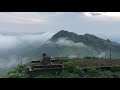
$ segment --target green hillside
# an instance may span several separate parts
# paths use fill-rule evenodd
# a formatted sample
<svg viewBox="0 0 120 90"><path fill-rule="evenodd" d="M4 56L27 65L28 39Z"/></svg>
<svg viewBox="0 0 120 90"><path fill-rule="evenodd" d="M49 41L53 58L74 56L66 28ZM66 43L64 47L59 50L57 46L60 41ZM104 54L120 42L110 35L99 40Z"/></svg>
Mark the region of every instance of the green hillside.
<svg viewBox="0 0 120 90"><path fill-rule="evenodd" d="M90 34L78 35L72 32L69 32L67 31L62 30L60 31L54 35L53 36L50 40L52 41L56 41L60 38L68 38L66 39L71 40L76 43L81 42L88 46L89 46L97 50L103 50L104 51L109 49L110 47L110 46L114 48L115 50L115 48L120 49L120 44L110 41L109 39L105 40L98 37Z"/></svg>
<svg viewBox="0 0 120 90"><path fill-rule="evenodd" d="M0 77L3 78L120 78L120 60L109 60L101 59L93 57L77 58L60 57L56 57L56 59L63 63L65 68L64 70L60 71L47 71L31 72L33 73L27 72L26 67L27 67L31 65L36 65L34 64L28 63L23 65L19 65L4 75ZM98 66L111 66L111 68L109 70L105 69L97 69Z"/></svg>
<svg viewBox="0 0 120 90"><path fill-rule="evenodd" d="M43 45L39 47L33 48L31 50L25 51L22 53L21 52L21 56L35 57L39 57L42 53L46 52L47 53L51 56L55 57L56 56L80 56L82 57L87 56L104 57L109 58L110 48L111 46L112 52L112 58L117 59L119 59L120 57L119 52L120 54L120 44L109 40L110 39L105 40L98 37L90 34L78 35L72 32L69 32L67 31L62 30L60 31L54 35L47 41Z"/></svg>

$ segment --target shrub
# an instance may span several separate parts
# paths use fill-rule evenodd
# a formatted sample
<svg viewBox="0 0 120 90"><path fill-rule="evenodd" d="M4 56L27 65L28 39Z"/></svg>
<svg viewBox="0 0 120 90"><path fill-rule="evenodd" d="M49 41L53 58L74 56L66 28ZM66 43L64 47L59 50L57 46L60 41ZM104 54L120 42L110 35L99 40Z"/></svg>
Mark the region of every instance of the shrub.
<svg viewBox="0 0 120 90"><path fill-rule="evenodd" d="M63 78L67 78L69 74L70 73L66 70L62 71L59 75L59 77Z"/></svg>
<svg viewBox="0 0 120 90"><path fill-rule="evenodd" d="M79 75L79 77L83 77L86 73L85 72L81 67L77 66L74 68L74 73Z"/></svg>
<svg viewBox="0 0 120 90"><path fill-rule="evenodd" d="M120 78L120 72L114 72L113 75L114 78Z"/></svg>
<svg viewBox="0 0 120 90"><path fill-rule="evenodd" d="M120 65L116 65L112 66L110 71L115 72L120 72Z"/></svg>
<svg viewBox="0 0 120 90"><path fill-rule="evenodd" d="M65 63L64 64L65 69L72 73L73 71L74 73L74 68L77 66L74 64L74 60L71 60Z"/></svg>
<svg viewBox="0 0 120 90"><path fill-rule="evenodd" d="M98 70L96 70L96 67L92 66L94 67L89 67L87 68L87 72L86 73L91 77L96 77L100 75Z"/></svg>
<svg viewBox="0 0 120 90"><path fill-rule="evenodd" d="M105 78L113 78L113 73L110 71L105 71L101 73L102 77Z"/></svg>

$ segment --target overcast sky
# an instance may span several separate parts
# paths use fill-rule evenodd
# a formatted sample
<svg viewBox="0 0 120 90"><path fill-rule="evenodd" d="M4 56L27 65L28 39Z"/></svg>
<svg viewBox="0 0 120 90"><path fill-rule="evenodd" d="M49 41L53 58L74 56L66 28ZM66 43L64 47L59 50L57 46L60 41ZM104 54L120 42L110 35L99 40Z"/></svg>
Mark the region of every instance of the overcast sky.
<svg viewBox="0 0 120 90"><path fill-rule="evenodd" d="M74 32L78 34L83 34L88 33L96 35L103 38L107 38L120 42L120 12L0 12L0 32L49 32L53 33L57 32L61 30L65 30Z"/></svg>

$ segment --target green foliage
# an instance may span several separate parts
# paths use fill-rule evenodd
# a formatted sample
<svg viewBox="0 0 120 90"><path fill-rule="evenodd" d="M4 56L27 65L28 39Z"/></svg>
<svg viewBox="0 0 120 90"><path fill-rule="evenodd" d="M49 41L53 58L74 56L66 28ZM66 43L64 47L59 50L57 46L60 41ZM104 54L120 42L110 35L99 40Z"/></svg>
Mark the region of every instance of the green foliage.
<svg viewBox="0 0 120 90"><path fill-rule="evenodd" d="M70 72L74 72L74 68L77 66L74 64L74 60L69 60L68 62L64 63L64 65L65 69L66 69Z"/></svg>
<svg viewBox="0 0 120 90"><path fill-rule="evenodd" d="M25 66L27 65L18 65L18 66L13 69L13 70L9 72L5 75L4 74L3 78L25 78L29 77L29 76L26 71Z"/></svg>
<svg viewBox="0 0 120 90"><path fill-rule="evenodd" d="M79 66L76 66L74 69L74 73L79 75L79 77L84 77L86 74L84 70Z"/></svg>
<svg viewBox="0 0 120 90"><path fill-rule="evenodd" d="M28 63L23 65L19 65L11 70L11 71L4 75L2 78L120 78L120 63L117 61L111 60L113 61L109 60L96 60L98 59L93 60L93 57L89 57L92 58L88 60L88 58L86 59L77 59L76 61L76 58L62 57L56 57L55 59L61 62L63 62L65 69L62 71L48 71L36 72L28 73L26 69L26 67L31 66L37 65L38 64L34 64ZM111 64L111 63L113 64L114 63L115 65L112 66L110 70L102 70L96 69L97 66L102 65L107 65L108 63ZM117 62L118 65L116 65ZM80 67L83 66L85 67Z"/></svg>
<svg viewBox="0 0 120 90"><path fill-rule="evenodd" d="M69 61L71 59L68 57L55 57L55 60L58 60L60 63L64 63Z"/></svg>
<svg viewBox="0 0 120 90"><path fill-rule="evenodd" d="M101 73L101 77L106 78L113 78L113 72L107 70L102 72Z"/></svg>
<svg viewBox="0 0 120 90"><path fill-rule="evenodd" d="M98 71L99 72L100 71L96 70L96 67L88 67L86 71L86 72L89 76L90 77L98 77L99 75Z"/></svg>
<svg viewBox="0 0 120 90"><path fill-rule="evenodd" d="M120 72L114 72L113 75L114 78L120 78Z"/></svg>
<svg viewBox="0 0 120 90"><path fill-rule="evenodd" d="M114 65L113 67L112 65L111 71L114 72L120 72L120 65Z"/></svg>
<svg viewBox="0 0 120 90"><path fill-rule="evenodd" d="M58 77L61 78L78 78L80 76L78 74L69 72L68 70L64 70L66 71L62 71L59 75Z"/></svg>

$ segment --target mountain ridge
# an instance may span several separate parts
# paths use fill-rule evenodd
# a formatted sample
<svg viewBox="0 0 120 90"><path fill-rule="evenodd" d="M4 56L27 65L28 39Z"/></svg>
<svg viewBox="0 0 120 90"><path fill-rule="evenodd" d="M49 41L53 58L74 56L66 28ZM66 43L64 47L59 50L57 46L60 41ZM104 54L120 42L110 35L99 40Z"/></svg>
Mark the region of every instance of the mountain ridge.
<svg viewBox="0 0 120 90"><path fill-rule="evenodd" d="M77 35L76 33L70 32L63 30L60 31L54 35L53 36L50 40L52 41L56 41L61 38L68 38L66 39L71 40L76 43L81 42L89 46L97 47L96 48L103 46L101 45L103 45L107 47L109 46L110 47L111 46L113 42L108 39L106 40L100 38L94 35L89 34L87 33L83 35ZM94 46L93 45L94 43ZM99 45L96 45L97 44Z"/></svg>
<svg viewBox="0 0 120 90"><path fill-rule="evenodd" d="M41 46L35 49L34 47L31 51L26 52L26 54L24 52L23 54L27 55L36 57L41 55L45 52L51 56L83 56L81 57L86 56L100 56L105 57L106 53L108 58L109 56L109 51L111 46L112 50L112 57L119 58L120 58L119 54L120 52L120 44L117 43L109 40L110 39L105 40L98 37L94 35L89 34L79 35L73 32L65 31L66 30L61 30L55 34L47 41ZM85 44L85 47L82 47L84 46ZM82 46L78 46L81 45L82 45Z"/></svg>

